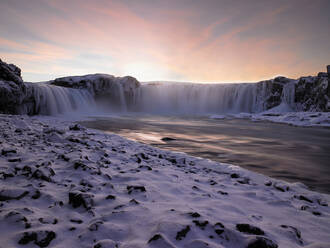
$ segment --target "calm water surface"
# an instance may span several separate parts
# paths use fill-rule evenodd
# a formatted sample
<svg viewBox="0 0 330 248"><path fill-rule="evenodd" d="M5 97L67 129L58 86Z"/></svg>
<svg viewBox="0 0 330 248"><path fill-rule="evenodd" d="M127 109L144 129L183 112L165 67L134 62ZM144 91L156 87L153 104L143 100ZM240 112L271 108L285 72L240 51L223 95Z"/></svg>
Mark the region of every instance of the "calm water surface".
<svg viewBox="0 0 330 248"><path fill-rule="evenodd" d="M253 122L249 120L239 119L214 120L206 117L177 117L133 115L119 117L103 118L98 118L81 123L85 126L115 133L128 138L164 149L185 152L190 155L202 157L221 162L229 163L276 178L292 182L302 182L314 190L330 194L330 128L295 127L284 124L265 122ZM161 141L165 137L176 139L169 141Z"/></svg>

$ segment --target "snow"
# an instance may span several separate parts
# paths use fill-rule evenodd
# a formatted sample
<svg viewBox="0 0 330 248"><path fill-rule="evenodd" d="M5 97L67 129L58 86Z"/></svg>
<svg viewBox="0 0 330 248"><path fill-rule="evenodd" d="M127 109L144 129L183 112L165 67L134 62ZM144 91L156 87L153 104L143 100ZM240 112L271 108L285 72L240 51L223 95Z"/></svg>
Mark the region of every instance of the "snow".
<svg viewBox="0 0 330 248"><path fill-rule="evenodd" d="M255 114L245 113L234 114L222 115L211 115L210 118L213 119L223 119L240 118L244 118L249 119L253 121L269 121L279 123L283 123L295 126L303 126L310 127L314 126L325 127L330 127L330 112L282 112L286 107L282 105L272 109L272 110L259 113Z"/></svg>
<svg viewBox="0 0 330 248"><path fill-rule="evenodd" d="M166 151L125 139L119 136L85 128L70 122L54 118L0 115L0 214L0 247L7 247L256 247L261 244L268 244L263 247L330 247L330 195L311 191L300 183L292 184L271 178L231 165L189 156L185 154ZM311 119L322 118L322 114ZM279 116L264 116L268 118Z"/></svg>

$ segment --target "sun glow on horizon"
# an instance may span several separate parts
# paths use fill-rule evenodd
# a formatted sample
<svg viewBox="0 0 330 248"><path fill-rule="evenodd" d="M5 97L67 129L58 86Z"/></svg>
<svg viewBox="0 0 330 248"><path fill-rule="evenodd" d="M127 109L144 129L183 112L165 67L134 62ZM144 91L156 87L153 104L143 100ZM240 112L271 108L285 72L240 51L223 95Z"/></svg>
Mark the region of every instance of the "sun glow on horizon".
<svg viewBox="0 0 330 248"><path fill-rule="evenodd" d="M26 1L14 0L3 0L0 4L0 42L1 60L20 66L25 81L44 81L63 76L105 73L117 76L131 75L141 81L156 81L160 79L167 81L221 83L234 82L253 82L273 78L275 74L293 78L306 75L314 75L325 69L325 65L330 64L330 33L324 31L330 29L328 14L330 10L330 2L325 0L310 1L306 0L276 1L260 4L259 0L231 2L219 0L212 0L192 2L188 0L163 2L101 0L93 1L74 0L70 1L60 0L47 1L37 0ZM304 18L307 14L310 18Z"/></svg>

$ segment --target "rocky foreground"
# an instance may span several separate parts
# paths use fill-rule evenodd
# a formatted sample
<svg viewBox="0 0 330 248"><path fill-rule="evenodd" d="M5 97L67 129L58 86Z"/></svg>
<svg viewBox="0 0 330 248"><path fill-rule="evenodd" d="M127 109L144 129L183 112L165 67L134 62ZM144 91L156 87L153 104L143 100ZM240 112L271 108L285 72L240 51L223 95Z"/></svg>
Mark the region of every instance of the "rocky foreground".
<svg viewBox="0 0 330 248"><path fill-rule="evenodd" d="M257 247L261 248L292 247L330 247L330 195L309 191L304 185L287 183L241 169L237 167L188 156L184 154L165 151L124 139L119 136L85 128L75 124L52 119L0 115L0 199L0 247L193 247Z"/></svg>

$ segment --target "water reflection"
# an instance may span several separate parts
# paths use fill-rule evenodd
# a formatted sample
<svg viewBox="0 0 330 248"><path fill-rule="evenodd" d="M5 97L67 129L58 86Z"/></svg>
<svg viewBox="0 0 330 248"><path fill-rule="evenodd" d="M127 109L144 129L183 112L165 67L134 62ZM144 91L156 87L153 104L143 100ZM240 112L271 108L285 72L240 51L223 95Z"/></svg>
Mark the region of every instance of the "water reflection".
<svg viewBox="0 0 330 248"><path fill-rule="evenodd" d="M226 163L231 163L263 174L293 182L299 181L318 191L330 193L330 129L322 128L314 128L294 127L286 125L266 122L255 122L239 119L225 120L213 120L205 117L174 117L135 115L98 119L82 123L86 126L112 132L134 140L169 150L185 152L194 156L202 157ZM174 138L174 140L162 141L164 137Z"/></svg>

